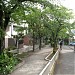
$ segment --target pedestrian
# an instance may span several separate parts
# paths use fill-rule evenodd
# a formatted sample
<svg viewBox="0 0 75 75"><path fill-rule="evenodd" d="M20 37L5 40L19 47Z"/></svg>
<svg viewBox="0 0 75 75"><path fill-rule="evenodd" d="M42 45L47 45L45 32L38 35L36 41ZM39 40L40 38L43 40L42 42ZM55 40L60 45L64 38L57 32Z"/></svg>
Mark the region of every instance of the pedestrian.
<svg viewBox="0 0 75 75"><path fill-rule="evenodd" d="M59 42L60 46L60 50L62 50L63 41L62 40Z"/></svg>

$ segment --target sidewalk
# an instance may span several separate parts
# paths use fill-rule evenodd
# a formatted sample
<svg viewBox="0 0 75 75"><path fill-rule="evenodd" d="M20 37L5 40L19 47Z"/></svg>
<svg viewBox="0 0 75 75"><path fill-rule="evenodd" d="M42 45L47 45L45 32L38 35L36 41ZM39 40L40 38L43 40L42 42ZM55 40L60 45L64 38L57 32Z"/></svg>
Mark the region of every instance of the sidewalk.
<svg viewBox="0 0 75 75"><path fill-rule="evenodd" d="M53 49L48 46L47 46L43 48L42 49L37 51L33 53L34 54L30 56L25 59L24 62L23 66L20 67L14 71L11 75L39 75L39 74L45 66L46 65L48 61L44 60L44 59L51 51Z"/></svg>
<svg viewBox="0 0 75 75"><path fill-rule="evenodd" d="M73 48L72 49L68 46L63 46L63 48L61 52L60 51L60 56L55 67L55 70L54 75L75 75L75 54Z"/></svg>

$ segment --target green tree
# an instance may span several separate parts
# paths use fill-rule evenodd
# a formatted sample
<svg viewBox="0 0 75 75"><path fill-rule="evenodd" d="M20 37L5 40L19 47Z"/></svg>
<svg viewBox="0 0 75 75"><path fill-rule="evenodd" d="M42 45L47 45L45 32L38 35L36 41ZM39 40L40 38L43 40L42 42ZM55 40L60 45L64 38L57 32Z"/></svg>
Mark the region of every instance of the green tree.
<svg viewBox="0 0 75 75"><path fill-rule="evenodd" d="M40 36L40 30L39 30L41 26L41 10L36 8L34 8L30 11L32 12L26 16L26 20L29 25L29 32L32 33L33 37L32 35L33 39L33 50L34 52L35 39L36 37Z"/></svg>
<svg viewBox="0 0 75 75"><path fill-rule="evenodd" d="M44 13L45 13L44 16L45 20L44 18L44 23L45 27L49 29L49 33L51 45L53 46L53 49L54 53L57 47L58 39L59 33L62 29L67 27L67 24L72 17L72 12L68 9L62 6L52 5L50 6L49 2L48 4L47 2L46 7Z"/></svg>
<svg viewBox="0 0 75 75"><path fill-rule="evenodd" d="M9 21L10 23L11 14L18 8L24 5L25 4L26 5L25 7L28 8L26 6L28 6L26 4L28 4L26 3L30 1L31 2L37 2L37 0L36 1L34 0L0 0L0 50L1 52L4 47L4 38L5 34L4 34L8 25ZM39 0L39 1L40 1L41 0Z"/></svg>

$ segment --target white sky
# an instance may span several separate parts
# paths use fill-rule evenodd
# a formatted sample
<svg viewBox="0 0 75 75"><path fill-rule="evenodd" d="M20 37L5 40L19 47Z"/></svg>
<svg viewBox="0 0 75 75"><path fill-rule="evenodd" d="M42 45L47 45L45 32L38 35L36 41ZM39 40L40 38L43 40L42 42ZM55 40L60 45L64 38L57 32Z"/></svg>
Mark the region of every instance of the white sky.
<svg viewBox="0 0 75 75"><path fill-rule="evenodd" d="M74 14L75 12L75 0L60 0L62 5L70 9L73 9Z"/></svg>

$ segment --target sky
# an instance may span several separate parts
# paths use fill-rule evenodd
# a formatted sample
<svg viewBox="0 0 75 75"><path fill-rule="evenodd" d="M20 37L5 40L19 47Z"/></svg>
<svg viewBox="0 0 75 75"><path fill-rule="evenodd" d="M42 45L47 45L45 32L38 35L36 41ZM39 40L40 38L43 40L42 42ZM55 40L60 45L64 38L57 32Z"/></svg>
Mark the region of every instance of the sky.
<svg viewBox="0 0 75 75"><path fill-rule="evenodd" d="M61 0L61 4L66 7L73 10L74 14L75 12L75 0Z"/></svg>
<svg viewBox="0 0 75 75"><path fill-rule="evenodd" d="M66 7L73 10L74 15L75 13L75 0L61 0L61 4ZM73 33L75 34L75 29L71 30L72 32ZM72 21L73 21L73 20L72 19ZM74 37L75 39L75 36Z"/></svg>

